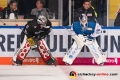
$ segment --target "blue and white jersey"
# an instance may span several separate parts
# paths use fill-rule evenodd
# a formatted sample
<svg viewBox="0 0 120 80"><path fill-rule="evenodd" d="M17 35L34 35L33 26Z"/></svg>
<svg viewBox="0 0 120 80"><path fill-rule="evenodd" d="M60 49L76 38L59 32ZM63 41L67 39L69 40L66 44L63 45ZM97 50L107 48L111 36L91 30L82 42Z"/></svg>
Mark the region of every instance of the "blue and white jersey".
<svg viewBox="0 0 120 80"><path fill-rule="evenodd" d="M100 25L97 23L90 21L89 20L86 26L87 27L83 27L81 23L79 22L81 21L77 21L73 23L71 28L72 34L73 35L77 35L81 34L85 36L90 35L92 37L96 37L100 35L102 29Z"/></svg>

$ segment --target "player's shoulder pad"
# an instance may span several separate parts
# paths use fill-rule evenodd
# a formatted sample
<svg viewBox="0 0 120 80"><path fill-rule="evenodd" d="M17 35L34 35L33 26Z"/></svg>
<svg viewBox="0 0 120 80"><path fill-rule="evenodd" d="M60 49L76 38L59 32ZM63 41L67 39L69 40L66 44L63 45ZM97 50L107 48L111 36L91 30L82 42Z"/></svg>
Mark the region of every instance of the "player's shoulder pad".
<svg viewBox="0 0 120 80"><path fill-rule="evenodd" d="M35 20L30 20L26 23L28 24L32 24Z"/></svg>
<svg viewBox="0 0 120 80"><path fill-rule="evenodd" d="M88 20L88 24L92 25L96 25L96 22Z"/></svg>
<svg viewBox="0 0 120 80"><path fill-rule="evenodd" d="M95 28L96 26L96 22L92 21L88 21L88 26L92 28Z"/></svg>
<svg viewBox="0 0 120 80"><path fill-rule="evenodd" d="M32 21L28 21L27 24L30 24L31 22Z"/></svg>
<svg viewBox="0 0 120 80"><path fill-rule="evenodd" d="M33 20L29 20L31 21L28 21L26 25L25 24L26 28L28 28L33 27L36 23L37 25L37 21Z"/></svg>
<svg viewBox="0 0 120 80"><path fill-rule="evenodd" d="M89 23L97 24L96 23L95 21L88 20Z"/></svg>
<svg viewBox="0 0 120 80"><path fill-rule="evenodd" d="M79 23L80 25L80 21L76 21L72 23L74 24L78 24Z"/></svg>
<svg viewBox="0 0 120 80"><path fill-rule="evenodd" d="M46 26L48 26L52 27L52 24L50 20L47 20L47 22Z"/></svg>

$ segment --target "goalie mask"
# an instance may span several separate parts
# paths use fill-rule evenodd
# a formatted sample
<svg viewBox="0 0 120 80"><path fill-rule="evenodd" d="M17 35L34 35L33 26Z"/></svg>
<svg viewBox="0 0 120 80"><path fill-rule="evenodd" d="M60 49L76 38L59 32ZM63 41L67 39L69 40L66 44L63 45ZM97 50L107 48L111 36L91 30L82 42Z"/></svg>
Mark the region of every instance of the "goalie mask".
<svg viewBox="0 0 120 80"><path fill-rule="evenodd" d="M46 25L47 20L45 16L41 15L39 15L37 19L37 23L40 24L44 25L45 23Z"/></svg>
<svg viewBox="0 0 120 80"><path fill-rule="evenodd" d="M79 18L80 22L83 27L86 27L88 22L87 17L85 14L81 14Z"/></svg>

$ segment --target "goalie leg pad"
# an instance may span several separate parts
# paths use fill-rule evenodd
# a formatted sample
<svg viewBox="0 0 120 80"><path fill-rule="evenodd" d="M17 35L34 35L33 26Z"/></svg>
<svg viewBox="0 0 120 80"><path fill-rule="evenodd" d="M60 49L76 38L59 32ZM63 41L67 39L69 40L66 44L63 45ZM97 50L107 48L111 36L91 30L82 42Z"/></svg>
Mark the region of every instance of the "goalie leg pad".
<svg viewBox="0 0 120 80"><path fill-rule="evenodd" d="M97 40L92 41L92 42L87 40L86 43L86 45L89 49L91 53L97 64L100 64L105 62L106 61L106 57L100 48L96 41Z"/></svg>
<svg viewBox="0 0 120 80"><path fill-rule="evenodd" d="M24 40L20 47L14 55L13 57L13 61L17 64L22 64L22 62L25 58L29 52L31 48L30 44L29 43L26 39L28 38L25 36Z"/></svg>
<svg viewBox="0 0 120 80"><path fill-rule="evenodd" d="M30 43L26 41L26 43L24 47L22 48L24 49L21 49L17 57L17 59L18 59L22 61L23 61L29 52L31 48L30 44L28 44Z"/></svg>
<svg viewBox="0 0 120 80"><path fill-rule="evenodd" d="M71 37L75 40L75 41L79 49L80 47L81 49L81 44L84 40L84 39L83 35L77 35L79 36L75 35Z"/></svg>
<svg viewBox="0 0 120 80"><path fill-rule="evenodd" d="M77 35L79 36L76 35L72 37L75 41L74 42L70 49L68 51L63 58L63 61L66 63L71 65L77 56L80 52L82 48L84 45L84 43L85 39L83 35Z"/></svg>
<svg viewBox="0 0 120 80"><path fill-rule="evenodd" d="M38 41L38 51L40 54L44 62L48 65L50 65L54 64L56 66L57 65L56 60L52 55L45 41L43 40L45 39L42 39Z"/></svg>
<svg viewBox="0 0 120 80"><path fill-rule="evenodd" d="M84 46L84 42L81 42L81 45L79 45L79 48L76 42L74 41L73 45L71 47L68 51L63 58L63 61L66 63L71 65L77 56L80 52L83 46Z"/></svg>

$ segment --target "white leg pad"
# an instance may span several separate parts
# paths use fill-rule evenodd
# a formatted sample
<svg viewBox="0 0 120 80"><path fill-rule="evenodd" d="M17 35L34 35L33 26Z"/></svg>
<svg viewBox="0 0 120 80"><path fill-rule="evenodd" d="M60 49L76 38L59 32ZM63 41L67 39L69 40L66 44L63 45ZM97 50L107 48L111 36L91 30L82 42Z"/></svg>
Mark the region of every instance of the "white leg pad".
<svg viewBox="0 0 120 80"><path fill-rule="evenodd" d="M18 48L15 54L14 54L12 59L14 60L12 61L16 61L16 59L19 54L20 50L24 48L25 44L26 44L27 36L25 34L23 42L20 47L21 48Z"/></svg>
<svg viewBox="0 0 120 80"><path fill-rule="evenodd" d="M81 49L81 45L83 41L84 43L85 39L83 35L75 35L71 37L75 40L75 41L79 49L80 47Z"/></svg>
<svg viewBox="0 0 120 80"><path fill-rule="evenodd" d="M73 45L71 47L68 51L63 58L63 60L66 64L67 63L71 65L77 56L80 52L82 48L84 45L83 39L84 39L82 35L79 37L79 35L77 39L78 41L79 42L75 41L74 41ZM76 39L75 38L75 40L76 40ZM79 46L79 47L78 48L78 46Z"/></svg>
<svg viewBox="0 0 120 80"><path fill-rule="evenodd" d="M89 49L91 53L97 64L98 64L102 63L106 61L106 57L97 43L96 40L92 41L88 41L88 39L85 44Z"/></svg>

